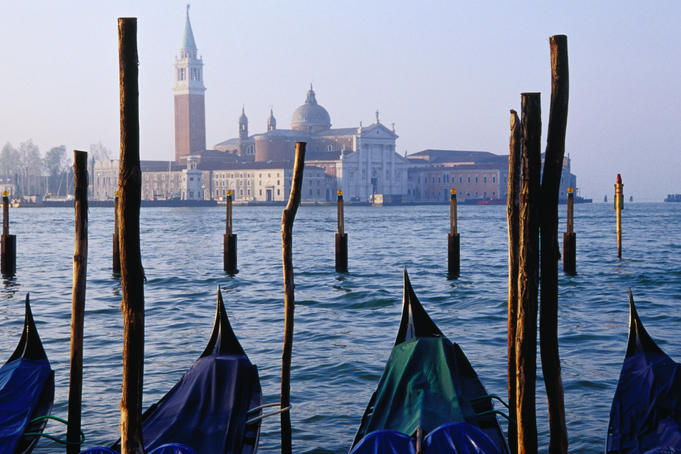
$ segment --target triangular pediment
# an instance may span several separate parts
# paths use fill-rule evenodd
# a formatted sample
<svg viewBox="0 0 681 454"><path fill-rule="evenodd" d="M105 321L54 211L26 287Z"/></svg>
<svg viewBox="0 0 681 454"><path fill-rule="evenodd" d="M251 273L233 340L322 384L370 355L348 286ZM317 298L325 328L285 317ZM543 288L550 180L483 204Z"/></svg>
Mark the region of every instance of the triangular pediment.
<svg viewBox="0 0 681 454"><path fill-rule="evenodd" d="M390 129L389 129L380 123L374 123L370 125L362 128L362 137L381 138L389 138L396 139L398 136Z"/></svg>

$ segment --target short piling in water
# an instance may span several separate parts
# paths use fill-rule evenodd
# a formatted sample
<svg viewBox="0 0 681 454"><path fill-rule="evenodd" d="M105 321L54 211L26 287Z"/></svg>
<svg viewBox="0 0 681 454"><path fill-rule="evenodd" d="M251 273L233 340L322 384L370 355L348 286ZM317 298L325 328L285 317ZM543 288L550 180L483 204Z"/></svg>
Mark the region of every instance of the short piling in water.
<svg viewBox="0 0 681 454"><path fill-rule="evenodd" d="M576 235L574 231L574 198L573 189L571 186L568 190L567 207L567 224L566 231L563 236L563 268L565 273L569 275L576 275Z"/></svg>
<svg viewBox="0 0 681 454"><path fill-rule="evenodd" d="M1 273L5 276L11 276L15 274L16 270L16 236L9 233L9 200L7 191L3 191L3 226L1 242L1 252L0 263Z"/></svg>
<svg viewBox="0 0 681 454"><path fill-rule="evenodd" d="M453 187L450 191L450 231L448 235L448 279L455 279L459 277L460 273L460 237L458 231L457 202L456 193L456 189Z"/></svg>
<svg viewBox="0 0 681 454"><path fill-rule="evenodd" d="M344 208L343 191L338 189L337 210L337 216L338 230L335 236L335 268L337 273L347 273L348 269L347 235L344 231Z"/></svg>
<svg viewBox="0 0 681 454"><path fill-rule="evenodd" d="M227 274L232 275L238 274L237 263L237 235L232 233L232 191L228 190L226 194L226 233L224 234L223 247L223 260L224 270Z"/></svg>
<svg viewBox="0 0 681 454"><path fill-rule="evenodd" d="M119 276L121 271L120 264L119 238L118 233L119 223L118 216L118 212L119 194L117 191L114 200L114 230L112 244L113 245L112 252L112 271L114 275Z"/></svg>
<svg viewBox="0 0 681 454"><path fill-rule="evenodd" d="M623 185L622 181L621 174L617 173L617 180L615 186L615 194L614 201L616 213L616 221L617 243L618 258L621 259L622 255L622 227L621 212L623 209Z"/></svg>

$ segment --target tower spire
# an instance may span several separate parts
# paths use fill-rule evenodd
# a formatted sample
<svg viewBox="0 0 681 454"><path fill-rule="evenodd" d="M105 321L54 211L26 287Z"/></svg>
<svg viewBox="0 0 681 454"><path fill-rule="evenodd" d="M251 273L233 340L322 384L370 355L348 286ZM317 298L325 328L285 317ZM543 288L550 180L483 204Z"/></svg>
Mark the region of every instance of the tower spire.
<svg viewBox="0 0 681 454"><path fill-rule="evenodd" d="M191 53L192 57L196 58L196 53L197 49L190 21L189 14L190 5L187 3L186 10L186 18L184 31L181 44L181 50L187 53Z"/></svg>

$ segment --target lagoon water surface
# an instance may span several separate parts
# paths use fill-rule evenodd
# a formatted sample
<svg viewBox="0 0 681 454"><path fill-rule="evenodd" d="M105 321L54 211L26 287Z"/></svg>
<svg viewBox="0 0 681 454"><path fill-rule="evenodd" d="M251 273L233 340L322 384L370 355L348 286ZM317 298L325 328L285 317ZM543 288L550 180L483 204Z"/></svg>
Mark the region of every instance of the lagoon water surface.
<svg viewBox="0 0 681 454"><path fill-rule="evenodd" d="M365 407L377 383L394 341L401 312L402 268L407 266L416 294L445 334L461 346L489 392L506 397L506 333L507 239L505 206L460 206L459 229L461 236L461 278L446 280L446 254L449 208L445 206L347 207L345 227L349 237L349 275L334 273L334 240L336 210L334 206L300 207L294 226L294 258L296 302L292 379L292 420L295 453L347 453ZM231 323L249 357L259 368L266 402L278 401L284 314L280 234L281 207L234 207L234 231L238 234L239 274L232 278L222 272L222 238L225 218L224 207L210 208L142 208L141 215L146 317L144 404L145 409L168 391L202 352L212 329L217 287L221 285ZM623 260L617 260L614 211L611 204L588 204L575 206L575 229L577 236L577 276L567 277L560 272L559 332L570 452L603 452L610 407L626 346L628 325L628 288L633 291L641 317L650 334L673 359L681 361L681 259L681 204L629 204L623 212ZM22 208L11 210L11 232L17 235L17 275L0 287L0 353L8 358L20 338L25 293L30 292L34 316L57 381L53 415L67 417L70 316L74 225L72 209ZM112 208L89 209L89 247L84 356L83 426L87 447L113 442L118 436L122 337L120 282L111 276ZM264 420L259 452L279 452L279 417ZM537 411L541 451L546 451L548 428L545 393L538 368ZM63 447L43 439L35 453L65 452ZM59 424L49 422L48 431L66 433Z"/></svg>

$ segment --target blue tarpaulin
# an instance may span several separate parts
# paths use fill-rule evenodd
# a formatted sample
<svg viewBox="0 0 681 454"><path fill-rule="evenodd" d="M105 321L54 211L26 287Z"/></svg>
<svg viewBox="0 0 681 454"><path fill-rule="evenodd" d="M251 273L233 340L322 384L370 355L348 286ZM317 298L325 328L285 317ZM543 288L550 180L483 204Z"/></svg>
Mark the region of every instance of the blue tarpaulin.
<svg viewBox="0 0 681 454"><path fill-rule="evenodd" d="M179 444L175 443L168 443L170 444L165 444L146 454L199 454L192 449L184 445ZM80 452L80 454L119 454L118 452L109 448L103 447L94 447Z"/></svg>
<svg viewBox="0 0 681 454"><path fill-rule="evenodd" d="M241 453L247 414L255 386L260 387L256 368L245 355L219 354L211 354L196 361L192 367L161 401L144 414L143 433L145 450L150 451L168 443L179 443L190 447L198 453Z"/></svg>
<svg viewBox="0 0 681 454"><path fill-rule="evenodd" d="M449 423L439 427L429 434L424 438L425 452L427 454L447 453L456 454L501 454L489 437L480 429L468 423Z"/></svg>
<svg viewBox="0 0 681 454"><path fill-rule="evenodd" d="M415 454L415 447L412 438L402 433L393 430L385 429L381 429L372 432L365 436L354 448L350 454Z"/></svg>
<svg viewBox="0 0 681 454"><path fill-rule="evenodd" d="M423 439L424 454L500 454L499 450L485 433L473 425L466 423L447 423L435 429ZM416 450L414 438L393 430L382 429L369 433L356 445L350 454L414 454Z"/></svg>
<svg viewBox="0 0 681 454"><path fill-rule="evenodd" d="M661 351L645 351L626 358L623 365L611 412L611 419L606 452L627 453L642 453L655 448L672 448L681 449L681 365L675 362ZM675 452L659 450L656 452Z"/></svg>
<svg viewBox="0 0 681 454"><path fill-rule="evenodd" d="M12 454L17 444L29 423L42 391L52 373L48 359L36 360L21 358L9 362L0 368L0 454Z"/></svg>

